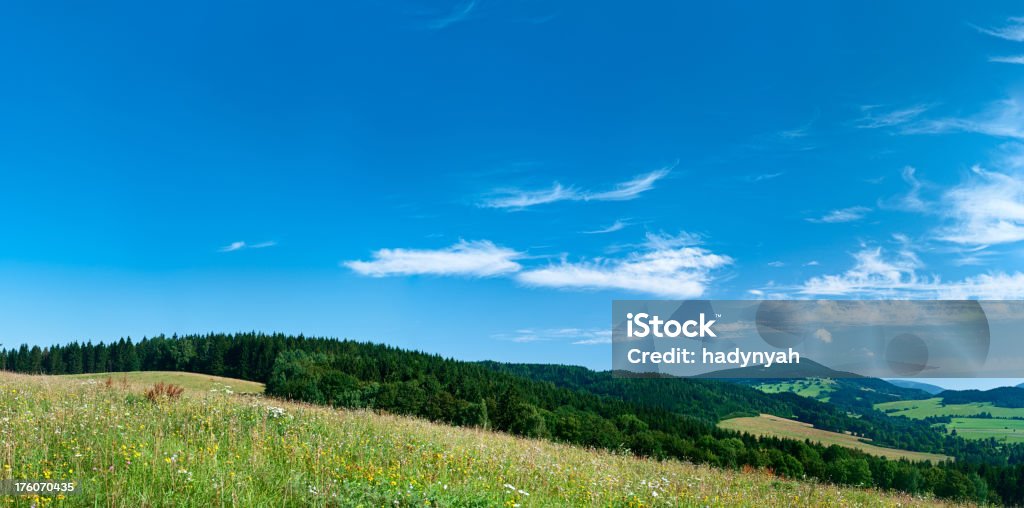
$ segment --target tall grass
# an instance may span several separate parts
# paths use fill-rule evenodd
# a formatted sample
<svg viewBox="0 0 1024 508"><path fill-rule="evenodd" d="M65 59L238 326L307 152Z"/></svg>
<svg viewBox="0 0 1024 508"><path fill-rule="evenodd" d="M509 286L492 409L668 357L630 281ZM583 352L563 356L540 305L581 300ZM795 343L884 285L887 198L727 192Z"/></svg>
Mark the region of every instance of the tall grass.
<svg viewBox="0 0 1024 508"><path fill-rule="evenodd" d="M906 506L935 504L934 500L774 478L769 472L731 472L670 461L655 461L363 411L341 411L231 393L230 389L200 392L189 390L179 399L164 398L155 403L142 396L144 386L91 380L51 378L0 373L0 479L77 479L83 493L65 497L5 498L0 503L43 506L690 506Z"/></svg>

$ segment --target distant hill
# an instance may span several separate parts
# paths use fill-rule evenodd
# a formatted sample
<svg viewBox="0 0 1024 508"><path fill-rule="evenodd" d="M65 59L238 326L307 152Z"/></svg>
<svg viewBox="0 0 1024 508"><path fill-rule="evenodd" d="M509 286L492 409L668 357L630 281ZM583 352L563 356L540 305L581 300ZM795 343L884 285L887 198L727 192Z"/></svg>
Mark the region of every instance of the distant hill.
<svg viewBox="0 0 1024 508"><path fill-rule="evenodd" d="M943 399L944 404L990 403L996 406L1010 408L1024 408L1024 388L1016 387L1001 387L983 391L979 390L965 390L959 391L951 390L943 391L937 395Z"/></svg>
<svg viewBox="0 0 1024 508"><path fill-rule="evenodd" d="M918 388L900 386L881 379L858 376L851 373L836 371L809 359L803 359L798 367L792 364L776 364L771 367L757 366L727 370L716 374L715 378L731 378L725 380L756 387L767 392L791 391L800 395L811 396L848 410L859 412L870 411L874 404L903 400L927 399L934 394ZM802 385L794 384L794 380L813 380L815 379L830 380L826 389L808 390ZM786 385L792 386L792 390L779 390Z"/></svg>
<svg viewBox="0 0 1024 508"><path fill-rule="evenodd" d="M737 380L742 379L754 379L762 381L769 379L791 379L816 377L821 378L852 377L860 377L853 373L837 371L807 358L801 358L801 362L797 364L787 363L776 363L769 367L762 365L754 365L746 367L719 370L712 373L703 374L695 377L699 378Z"/></svg>
<svg viewBox="0 0 1024 508"><path fill-rule="evenodd" d="M946 390L946 389L936 385L913 381L894 379L892 380L885 380L889 383L899 387L922 390L930 394L935 395Z"/></svg>

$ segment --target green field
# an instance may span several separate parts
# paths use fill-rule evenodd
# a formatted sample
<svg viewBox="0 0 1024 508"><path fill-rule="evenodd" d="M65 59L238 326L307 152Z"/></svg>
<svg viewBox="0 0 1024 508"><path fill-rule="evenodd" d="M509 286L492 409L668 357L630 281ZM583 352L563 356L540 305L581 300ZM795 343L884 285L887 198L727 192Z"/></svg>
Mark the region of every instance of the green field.
<svg viewBox="0 0 1024 508"><path fill-rule="evenodd" d="M942 405L942 399L937 397L923 400L898 401L876 404L874 408L894 416L905 416L909 418L920 419L932 416L971 417L985 412L991 413L994 418L1001 418L1024 417L1024 408L1007 408L994 406L990 403L977 403Z"/></svg>
<svg viewBox="0 0 1024 508"><path fill-rule="evenodd" d="M152 371L148 372L122 372L105 374L83 374L58 376L63 378L83 380L93 380L97 382L105 382L109 378L115 384L127 383L131 385L151 385L157 382L171 383L185 388L187 393L204 392L212 390L226 390L236 393L263 393L264 387L262 383L202 374L166 371Z"/></svg>
<svg viewBox="0 0 1024 508"><path fill-rule="evenodd" d="M983 439L994 438L998 441L1017 443L1024 442L1024 420L1016 420L993 418L953 418L951 423L946 426L951 433L955 429L958 435L967 439Z"/></svg>
<svg viewBox="0 0 1024 508"><path fill-rule="evenodd" d="M873 455L896 459L905 458L912 461L942 461L950 458L943 455L882 447L863 442L860 438L847 434L833 432L817 429L808 424L767 414L762 414L756 417L744 417L725 420L719 423L720 427L732 430L758 435L803 440L808 440L826 445L837 445L860 450Z"/></svg>
<svg viewBox="0 0 1024 508"><path fill-rule="evenodd" d="M142 396L138 384L90 382L94 379L19 375L0 371L0 478L75 480L82 493L63 497L16 498L14 506L476 506L927 506L942 504L929 498L781 479L765 471L733 472L677 462L642 459L627 454L605 452L365 411L339 410L203 389L174 400L151 401ZM144 382L148 374L139 373L134 381ZM166 379L166 374L156 372L152 379Z"/></svg>
<svg viewBox="0 0 1024 508"><path fill-rule="evenodd" d="M759 390L766 393L778 393L791 392L801 396L816 399L824 402L828 402L830 397L829 394L835 390L835 381L831 379L825 379L815 378L809 379L788 381L773 383L764 383L754 386Z"/></svg>

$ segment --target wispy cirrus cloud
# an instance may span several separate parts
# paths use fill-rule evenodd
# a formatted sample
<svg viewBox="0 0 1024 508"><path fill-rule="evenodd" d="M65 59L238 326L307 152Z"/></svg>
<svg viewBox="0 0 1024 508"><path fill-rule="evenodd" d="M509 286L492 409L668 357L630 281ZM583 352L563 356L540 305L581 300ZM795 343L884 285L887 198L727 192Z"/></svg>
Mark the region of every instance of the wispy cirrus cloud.
<svg viewBox="0 0 1024 508"><path fill-rule="evenodd" d="M769 180L772 180L781 176L784 175L784 172L777 172L773 173L768 173L752 175L741 177L741 181L742 180L749 183L756 183Z"/></svg>
<svg viewBox="0 0 1024 508"><path fill-rule="evenodd" d="M556 328L538 329L529 328L516 330L512 333L502 333L491 336L496 339L518 343L547 342L553 341L562 342L569 342L574 345L589 345L610 344L612 340L612 331L607 328Z"/></svg>
<svg viewBox="0 0 1024 508"><path fill-rule="evenodd" d="M901 132L905 134L938 134L956 132L968 132L1003 138L1024 139L1024 108L1019 97L1011 97L1006 99L992 103L978 113L967 117L949 117L916 122L905 126Z"/></svg>
<svg viewBox="0 0 1024 508"><path fill-rule="evenodd" d="M420 20L422 28L430 30L444 30L460 24L487 19L498 22L536 25L546 23L556 18L558 13L558 7L550 2L543 2L534 0L513 2L474 0L447 0L442 2L434 1L424 2L421 8L410 11L407 8L405 14L410 15Z"/></svg>
<svg viewBox="0 0 1024 508"><path fill-rule="evenodd" d="M427 27L434 30L440 30L469 19L473 13L477 5L477 0L465 0L454 6L450 11L427 22Z"/></svg>
<svg viewBox="0 0 1024 508"><path fill-rule="evenodd" d="M917 178L915 168L908 166L901 171L903 179L910 187L906 193L877 201L880 208L906 211L938 216L944 223L931 230L930 239L958 244L963 247L954 251L962 256L953 264L966 265L980 264L990 255L979 252L992 245L1007 244L1024 241L1024 174L1021 170L1024 166L1024 155L1019 144L1010 143L1001 147L1003 153L996 159L996 166L1004 168L1005 172L991 171L975 165L965 180L958 184L940 191L935 184L928 185L933 194L928 199L924 197L925 184Z"/></svg>
<svg viewBox="0 0 1024 508"><path fill-rule="evenodd" d="M634 199L654 188L655 183L667 176L675 165L640 175L630 180L616 184L612 189L597 192L578 189L574 187L567 187L555 182L549 189L531 190L509 189L496 191L489 197L480 202L479 206L487 208L505 209L515 211L535 206L563 201L625 201Z"/></svg>
<svg viewBox="0 0 1024 508"><path fill-rule="evenodd" d="M530 191L515 190L499 191L497 196L485 200L479 204L485 208L492 208L520 210L534 206L563 201L577 201L582 199L581 194L578 190L570 187L564 187L556 181L550 189L546 189Z"/></svg>
<svg viewBox="0 0 1024 508"><path fill-rule="evenodd" d="M995 63L1020 64L1024 64L1024 55L1015 55L1011 56L995 56L989 57L989 61Z"/></svg>
<svg viewBox="0 0 1024 508"><path fill-rule="evenodd" d="M965 182L947 191L943 196L945 213L953 224L939 230L939 239L959 244L982 246L1024 241L1024 177L985 170L976 165L972 170L972 176Z"/></svg>
<svg viewBox="0 0 1024 508"><path fill-rule="evenodd" d="M605 234L614 232L619 231L631 225L626 221L619 219L610 225L605 227L594 230L584 231L581 233L588 234Z"/></svg>
<svg viewBox="0 0 1024 508"><path fill-rule="evenodd" d="M921 194L924 185L916 176L917 169L912 166L905 166L901 171L901 178L910 186L906 193L889 198L879 199L878 204L879 208L918 212L924 212L930 209L929 203L924 200Z"/></svg>
<svg viewBox="0 0 1024 508"><path fill-rule="evenodd" d="M1010 17L1006 26L991 28L973 25L975 29L985 34L995 37L1011 41L1020 42L1024 42L1024 17Z"/></svg>
<svg viewBox="0 0 1024 508"><path fill-rule="evenodd" d="M654 188L654 184L669 174L672 168L663 168L643 175L638 176L628 181L618 184L612 189L607 191L585 194L582 198L586 201L622 201L634 199L641 194Z"/></svg>
<svg viewBox="0 0 1024 508"><path fill-rule="evenodd" d="M871 210L870 208L861 206L854 206L845 208L833 210L820 217L814 218L807 218L806 221L814 223L842 223L858 221L864 218Z"/></svg>
<svg viewBox="0 0 1024 508"><path fill-rule="evenodd" d="M519 271L522 267L516 260L522 258L523 254L514 250L498 246L489 241L463 241L446 248L433 250L425 249L381 249L372 253L372 261L346 261L341 264L362 275L377 277L412 275L465 276L472 277L487 277L510 274Z"/></svg>
<svg viewBox="0 0 1024 508"><path fill-rule="evenodd" d="M573 262L564 259L558 263L517 273L517 280L528 286L567 289L598 290L623 290L673 298L691 298L703 295L714 271L732 264L733 260L727 256L716 254L704 248L690 244L695 237L689 234L670 236L649 234L645 249L617 259L603 258Z"/></svg>
<svg viewBox="0 0 1024 508"><path fill-rule="evenodd" d="M244 241L236 241L218 249L218 252L233 252L248 249L261 249L275 246L278 244L273 241L267 241L253 244L249 244Z"/></svg>
<svg viewBox="0 0 1024 508"><path fill-rule="evenodd" d="M868 129L874 129L895 127L904 125L916 119L922 114L930 109L932 105L924 104L918 104L909 107L898 109L885 109L881 106L875 105L862 106L861 110L863 114L854 124L857 128Z"/></svg>

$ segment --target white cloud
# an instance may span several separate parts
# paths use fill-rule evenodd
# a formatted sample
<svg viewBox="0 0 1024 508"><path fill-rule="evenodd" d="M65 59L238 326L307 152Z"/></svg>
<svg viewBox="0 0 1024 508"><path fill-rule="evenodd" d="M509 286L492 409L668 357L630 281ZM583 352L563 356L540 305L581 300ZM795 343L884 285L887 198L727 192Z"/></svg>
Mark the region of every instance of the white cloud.
<svg viewBox="0 0 1024 508"><path fill-rule="evenodd" d="M930 205L923 200L920 195L923 185L916 177L916 168L909 166L905 166L901 172L901 177L910 187L906 194L885 200L879 200L878 207L909 211L914 211L921 212L929 210Z"/></svg>
<svg viewBox="0 0 1024 508"><path fill-rule="evenodd" d="M1024 110L1019 99L1014 96L991 104L984 110L972 116L961 118L947 118L918 122L904 127L902 132L906 134L933 134L955 132L971 132L996 137L1019 139L1024 139Z"/></svg>
<svg viewBox="0 0 1024 508"><path fill-rule="evenodd" d="M866 106L860 107L864 114L855 124L856 128L873 129L893 127L905 124L915 119L932 106L920 104L905 108L885 111L880 111L880 107L875 105Z"/></svg>
<svg viewBox="0 0 1024 508"><path fill-rule="evenodd" d="M476 0L467 0L453 7L452 11L443 16L433 20L428 23L429 28L434 29L443 29L468 19L476 6Z"/></svg>
<svg viewBox="0 0 1024 508"><path fill-rule="evenodd" d="M493 335L495 339L519 343L524 343L557 341L561 342L570 341L574 345L587 345L610 344L612 340L612 331L608 328L560 328L534 329L519 329L512 333L504 333Z"/></svg>
<svg viewBox="0 0 1024 508"><path fill-rule="evenodd" d="M973 297L984 300L1014 300L1024 298L1024 273L1018 272L1011 274L1000 272L995 272L969 277L961 281L948 284L938 290L939 299L965 299Z"/></svg>
<svg viewBox="0 0 1024 508"><path fill-rule="evenodd" d="M573 187L565 187L558 183L554 183L550 189L527 191L516 189L495 191L494 195L480 202L480 207L514 210L521 210L529 207L563 201L623 201L635 199L641 194L654 188L654 184L669 174L674 166L660 169L646 174L640 175L628 181L617 184L610 190L598 192L579 190Z"/></svg>
<svg viewBox="0 0 1024 508"><path fill-rule="evenodd" d="M827 275L811 278L799 288L799 292L804 294L837 296L855 294L881 294L918 285L920 281L915 271L922 265L916 255L909 251L903 249L896 258L884 259L881 247L864 249L852 255L856 261L854 268L838 275Z"/></svg>
<svg viewBox="0 0 1024 508"><path fill-rule="evenodd" d="M231 252L243 249L247 244L243 241L237 241L230 244L219 249L220 252Z"/></svg>
<svg viewBox="0 0 1024 508"><path fill-rule="evenodd" d="M727 256L715 254L703 248L686 245L694 241L694 235L684 234L674 237L649 234L645 251L633 253L622 259L611 259L601 258L573 263L563 259L561 263L524 271L518 274L517 279L522 283L529 286L581 289L623 290L674 298L694 298L703 294L714 270L730 265L733 261Z"/></svg>
<svg viewBox="0 0 1024 508"><path fill-rule="evenodd" d="M821 264L816 260L812 260L802 265L805 266L818 266Z"/></svg>
<svg viewBox="0 0 1024 508"><path fill-rule="evenodd" d="M249 244L244 241L236 241L217 250L220 252L232 252L247 249L261 249L275 246L278 244L273 241L269 241L253 244Z"/></svg>
<svg viewBox="0 0 1024 508"><path fill-rule="evenodd" d="M997 63L1020 64L1024 64L1024 55L1017 55L1013 56L997 56L989 57L989 61Z"/></svg>
<svg viewBox="0 0 1024 508"><path fill-rule="evenodd" d="M955 224L940 230L939 237L944 240L960 244L977 245L987 245L1018 242L1024 240L1024 178L996 172L991 172L975 166L972 170L974 176L966 182L947 191L943 197L946 208L945 212Z"/></svg>
<svg viewBox="0 0 1024 508"><path fill-rule="evenodd" d="M774 179L784 175L784 172L778 172L774 173L770 173L753 175L750 175L740 178L744 181L751 183L756 183L760 182Z"/></svg>
<svg viewBox="0 0 1024 508"><path fill-rule="evenodd" d="M342 264L360 274L373 277L380 277L402 275L436 275L482 277L501 275L517 272L523 267L514 260L523 257L522 253L496 245L489 241L462 241L447 248L436 250L396 249L381 249L372 253L373 261L347 261Z"/></svg>
<svg viewBox="0 0 1024 508"><path fill-rule="evenodd" d="M643 245L648 248L656 250L664 250L690 246L697 246L702 244L703 240L700 234L681 231L674 235L662 233L647 233Z"/></svg>
<svg viewBox="0 0 1024 508"><path fill-rule="evenodd" d="M773 261L768 263L767 262L768 266L777 268L784 267L785 263L781 261Z"/></svg>
<svg viewBox="0 0 1024 508"><path fill-rule="evenodd" d="M832 334L827 330L823 328L820 328L814 332L815 337L821 341L825 343L831 343L833 339Z"/></svg>
<svg viewBox="0 0 1024 508"><path fill-rule="evenodd" d="M1018 143L1009 143L1002 146L996 165L1007 169L1007 173L985 170L978 166L973 167L971 173L965 181L948 189L935 199L927 200L922 197L923 183L917 179L915 168L908 166L903 169L902 176L911 188L905 194L878 201L879 208L893 209L938 215L946 220L946 225L935 230L933 236L937 239L962 245L982 248L992 245L1024 241L1024 177L1020 174L1024 165L1024 156ZM971 264L981 264L983 256L973 253L957 262L962 265Z"/></svg>
<svg viewBox="0 0 1024 508"><path fill-rule="evenodd" d="M595 230L587 231L583 231L584 234L604 234L619 231L623 229L629 225L628 223L622 220L616 220L614 223L606 227Z"/></svg>
<svg viewBox="0 0 1024 508"><path fill-rule="evenodd" d="M986 300L1019 299L1024 297L1024 273L992 272L969 277L958 281L943 281L938 275L924 276L917 272L923 265L913 252L902 250L894 257L886 258L881 248L866 248L854 254L855 266L842 274L813 277L797 289L799 294L821 296L840 296L884 298L939 299L965 299L974 298Z"/></svg>
<svg viewBox="0 0 1024 508"><path fill-rule="evenodd" d="M572 342L573 345L594 345L609 344L613 341L610 337L604 338L583 339Z"/></svg>
<svg viewBox="0 0 1024 508"><path fill-rule="evenodd" d="M502 195L485 200L481 205L486 208L494 208L520 210L533 206L561 201L576 201L581 199L581 194L573 188L567 188L556 182L551 189L532 191L522 191L518 190L504 191Z"/></svg>
<svg viewBox="0 0 1024 508"><path fill-rule="evenodd" d="M976 29L985 34L1007 40L1018 42L1024 42L1024 18L1020 17L1012 17L1008 18L1009 24L1003 27L993 28L988 28L975 26Z"/></svg>
<svg viewBox="0 0 1024 508"><path fill-rule="evenodd" d="M807 218L806 220L813 223L841 223L857 221L863 218L872 209L861 206L854 206L846 208L834 210L819 218Z"/></svg>
<svg viewBox="0 0 1024 508"><path fill-rule="evenodd" d="M654 188L654 183L668 175L671 168L663 168L637 177L631 180L616 185L614 189L608 191L590 194L584 196L584 200L609 201L617 201L630 200L636 198L640 194Z"/></svg>

